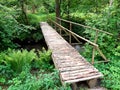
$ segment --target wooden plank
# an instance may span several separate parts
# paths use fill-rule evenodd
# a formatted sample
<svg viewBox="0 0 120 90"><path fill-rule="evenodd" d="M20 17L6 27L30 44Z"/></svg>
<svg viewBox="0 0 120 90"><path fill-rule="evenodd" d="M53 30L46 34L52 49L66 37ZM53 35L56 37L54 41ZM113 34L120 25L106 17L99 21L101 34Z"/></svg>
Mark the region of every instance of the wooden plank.
<svg viewBox="0 0 120 90"><path fill-rule="evenodd" d="M59 68L60 72L64 72L71 71L80 70L87 69L88 71L88 68L94 68L90 66L79 66L73 67L75 66L71 67Z"/></svg>
<svg viewBox="0 0 120 90"><path fill-rule="evenodd" d="M66 81L78 79L82 79L80 80L90 77L93 77L94 78L95 77L100 75L97 73L90 73L85 75L81 75L77 74L79 75L70 76L64 77L66 76L63 77L62 75L62 80L66 82ZM93 79L91 78L89 78L91 79Z"/></svg>
<svg viewBox="0 0 120 90"><path fill-rule="evenodd" d="M80 66L81 65L82 66L87 65L83 63L83 64L78 63L77 65L74 64L74 65L67 64L61 65L59 63L58 67L61 68L70 67L74 66Z"/></svg>
<svg viewBox="0 0 120 90"><path fill-rule="evenodd" d="M75 63L73 64L79 63L83 63L81 61L73 60L60 60L56 61L57 65L59 63L63 64L65 63L68 64L66 63L71 64Z"/></svg>
<svg viewBox="0 0 120 90"><path fill-rule="evenodd" d="M79 74L83 75L82 74L94 73L98 72L98 70L93 68L88 68L90 69L84 69L71 71L61 72L61 75L70 76L68 75L72 76L73 74L73 76L79 73Z"/></svg>
<svg viewBox="0 0 120 90"><path fill-rule="evenodd" d="M86 81L91 79L98 78L102 77L102 75L98 74L100 75L93 76L89 76L85 78L81 78L70 80L63 81L66 83L74 83L75 82Z"/></svg>

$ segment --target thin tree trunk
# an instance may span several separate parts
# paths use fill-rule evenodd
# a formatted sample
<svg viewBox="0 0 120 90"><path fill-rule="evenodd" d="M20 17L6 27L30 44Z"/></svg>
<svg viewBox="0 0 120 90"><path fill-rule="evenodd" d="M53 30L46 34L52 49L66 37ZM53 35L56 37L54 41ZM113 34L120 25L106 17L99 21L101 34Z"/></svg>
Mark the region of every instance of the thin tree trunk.
<svg viewBox="0 0 120 90"><path fill-rule="evenodd" d="M56 17L60 18L60 0L55 0L56 4L55 10L56 12ZM56 21L57 22L59 23L59 20L57 18Z"/></svg>
<svg viewBox="0 0 120 90"><path fill-rule="evenodd" d="M26 12L25 4L25 0L20 0L20 2L22 13L23 20L25 24L28 24L28 20Z"/></svg>
<svg viewBox="0 0 120 90"><path fill-rule="evenodd" d="M34 14L36 12L36 8L34 4L32 7L32 13Z"/></svg>
<svg viewBox="0 0 120 90"><path fill-rule="evenodd" d="M112 5L114 0L110 0L109 3L110 8Z"/></svg>
<svg viewBox="0 0 120 90"><path fill-rule="evenodd" d="M69 20L70 16L70 9L69 11L70 7L70 0L68 0L67 11L67 17Z"/></svg>

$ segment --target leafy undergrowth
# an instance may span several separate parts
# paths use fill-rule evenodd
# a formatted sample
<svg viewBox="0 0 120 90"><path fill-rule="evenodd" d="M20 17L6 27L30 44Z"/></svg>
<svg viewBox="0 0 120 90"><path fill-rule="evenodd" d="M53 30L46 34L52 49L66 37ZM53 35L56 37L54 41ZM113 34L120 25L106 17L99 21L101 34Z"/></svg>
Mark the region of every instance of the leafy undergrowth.
<svg viewBox="0 0 120 90"><path fill-rule="evenodd" d="M119 90L120 88L120 71L119 73L120 69L120 59L112 59L111 61L106 64L101 63L101 64L96 65L96 66L99 70L99 71L103 73L104 77L102 81L102 85L108 89L113 90Z"/></svg>
<svg viewBox="0 0 120 90"><path fill-rule="evenodd" d="M51 58L51 52L50 50L46 51L44 48L42 51L38 51L36 54L34 50L29 51L25 50L17 50L7 49L9 50L0 53L0 86L0 90L70 90L70 88L69 86L63 87L60 82L58 71L54 69L53 65L50 63L52 63Z"/></svg>
<svg viewBox="0 0 120 90"><path fill-rule="evenodd" d="M111 60L107 63L103 63L95 64L95 66L99 71L103 73L104 76L102 82L102 86L106 87L108 90L120 90L120 71L119 73L120 69L120 46L116 46L118 47L114 48L115 43L112 47L111 46L110 48L111 44L109 44L108 48L106 47L103 51L102 49L103 53L105 53L106 57L108 57L109 60ZM88 61L91 62L92 50L92 48L88 45L85 46L85 51L83 55L84 56L85 56ZM98 53L96 53L95 62L103 60ZM108 51L106 52L104 51Z"/></svg>
<svg viewBox="0 0 120 90"><path fill-rule="evenodd" d="M113 53L115 54L108 53L112 56L109 56L109 60L111 60L107 63L94 64L94 65L104 76L102 80L102 86L107 88L109 90L120 90L120 71L119 73L120 69L120 46L119 46L115 49L114 49L112 53ZM100 60L102 60L100 58L96 58L95 61ZM91 58L87 58L87 60L91 62ZM85 52L88 53L89 51L90 54L89 49L88 51L88 47L87 45L87 50L88 52ZM86 55L89 57L90 57L90 55Z"/></svg>
<svg viewBox="0 0 120 90"><path fill-rule="evenodd" d="M29 18L31 24L39 24L41 22L49 20L48 19L48 17L52 17L51 18L55 16L55 14L53 13L48 15L50 16L47 15L49 14L41 14L37 13L35 14L28 14L28 18Z"/></svg>
<svg viewBox="0 0 120 90"><path fill-rule="evenodd" d="M97 65L97 67L104 75L103 86L107 87L108 89L115 90L119 90L120 88L120 71L119 73L120 69L120 46L119 46L115 49L116 53L115 51L115 56L111 58L111 61L109 63L105 64L101 64Z"/></svg>

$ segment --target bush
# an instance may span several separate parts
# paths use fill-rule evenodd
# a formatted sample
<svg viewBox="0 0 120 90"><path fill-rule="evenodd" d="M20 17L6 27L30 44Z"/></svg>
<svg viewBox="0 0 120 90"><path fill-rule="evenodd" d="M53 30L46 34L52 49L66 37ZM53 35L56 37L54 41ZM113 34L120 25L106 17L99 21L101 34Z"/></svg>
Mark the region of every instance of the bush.
<svg viewBox="0 0 120 90"><path fill-rule="evenodd" d="M0 53L0 64L2 68L1 67L1 71L2 69L3 68L7 68L9 66L14 72L19 73L23 71L26 66L31 66L33 68L40 68L49 69L47 68L51 69L49 68L54 66L51 66L50 61L51 63L51 52L50 50L46 51L44 48L43 51L38 51L38 54L36 54L34 49L29 51L25 50L20 50L8 49L7 51L3 52ZM1 65L5 65L3 66ZM8 69L4 69L6 70Z"/></svg>
<svg viewBox="0 0 120 90"><path fill-rule="evenodd" d="M110 60L112 61L107 64L98 64L94 65L104 74L103 82L102 80L102 86L106 87L107 89L114 90L119 90L120 88L120 84L119 79L120 81L120 75L119 77L120 73L120 72L117 71L120 71L120 67L119 69L120 64L120 60L119 59L115 59L115 56L114 58Z"/></svg>
<svg viewBox="0 0 120 90"><path fill-rule="evenodd" d="M44 67L49 68L45 66L45 63L47 65L50 64L51 59L52 61L51 56L51 51L50 50L46 51L43 47L43 50L38 52L39 54L40 59L39 57L36 62L40 65L38 66L40 66ZM51 65L49 65L49 66L50 66ZM43 66L43 65L44 65L44 66Z"/></svg>
<svg viewBox="0 0 120 90"><path fill-rule="evenodd" d="M114 50L116 51L115 54L117 57L120 57L120 46L116 46L118 47Z"/></svg>
<svg viewBox="0 0 120 90"><path fill-rule="evenodd" d="M30 30L33 30L34 28L30 26L27 26L23 24L21 24L15 19L18 17L15 17L19 15L17 15L17 11L16 11L12 8L7 8L6 6L2 6L0 3L0 45L1 49L7 49L8 47L11 48L16 47L16 44L12 41L17 38L21 40L25 39L30 32Z"/></svg>
<svg viewBox="0 0 120 90"><path fill-rule="evenodd" d="M51 51L50 50L46 51L43 47L42 51L38 51L38 55L37 53L38 57L37 56L35 60L32 64L32 67L37 69L38 68L44 69L45 70L49 70L47 71L52 70L53 70L53 65L50 64L52 64L51 61L52 63L51 55Z"/></svg>
<svg viewBox="0 0 120 90"><path fill-rule="evenodd" d="M20 50L22 51L18 50L13 50L9 49L7 53L4 57L4 61L6 64L7 66L7 64L11 66L11 69L15 71L16 72L21 72L26 65L28 65L29 66L32 61L36 58L36 54L35 54L34 50L29 51L29 52L26 50Z"/></svg>
<svg viewBox="0 0 120 90"><path fill-rule="evenodd" d="M21 72L21 73L18 77L14 78L9 82L14 83L7 89L10 90L19 90L17 89L22 90L71 90L69 86L63 87L62 86L60 82L59 76L57 71L55 71L51 73L46 73L45 71L41 71L37 77L30 74L31 73L25 72Z"/></svg>

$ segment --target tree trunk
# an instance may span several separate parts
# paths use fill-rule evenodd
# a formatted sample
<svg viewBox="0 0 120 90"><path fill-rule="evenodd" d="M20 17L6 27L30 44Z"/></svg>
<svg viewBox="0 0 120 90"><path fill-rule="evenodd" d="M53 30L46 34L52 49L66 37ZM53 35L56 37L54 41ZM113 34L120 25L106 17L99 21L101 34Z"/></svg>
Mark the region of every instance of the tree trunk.
<svg viewBox="0 0 120 90"><path fill-rule="evenodd" d="M36 13L36 8L34 4L32 7L32 12L33 14Z"/></svg>
<svg viewBox="0 0 120 90"><path fill-rule="evenodd" d="M67 17L69 20L70 16L70 0L68 0L67 11Z"/></svg>
<svg viewBox="0 0 120 90"><path fill-rule="evenodd" d="M56 4L55 10L56 14L56 17L60 18L60 0L55 0ZM59 23L59 20L57 18L56 21L57 22Z"/></svg>
<svg viewBox="0 0 120 90"><path fill-rule="evenodd" d="M28 20L26 12L25 1L26 0L20 0L20 3L22 12L22 16L24 23L28 25Z"/></svg>
<svg viewBox="0 0 120 90"><path fill-rule="evenodd" d="M109 3L110 8L112 5L114 0L110 0Z"/></svg>

